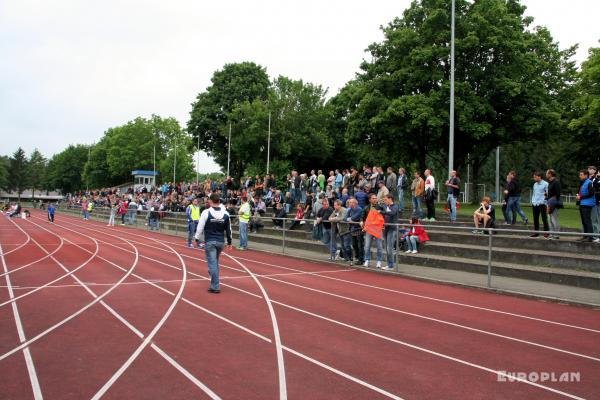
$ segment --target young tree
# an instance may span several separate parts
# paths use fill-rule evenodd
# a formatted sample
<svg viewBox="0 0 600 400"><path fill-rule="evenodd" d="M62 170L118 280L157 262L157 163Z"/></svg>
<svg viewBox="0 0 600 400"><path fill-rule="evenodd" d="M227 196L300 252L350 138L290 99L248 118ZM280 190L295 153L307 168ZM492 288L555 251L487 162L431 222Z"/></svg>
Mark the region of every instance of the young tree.
<svg viewBox="0 0 600 400"><path fill-rule="evenodd" d="M20 146L9 160L9 191L16 191L18 196L18 201L20 201L20 196L29 183L27 174L28 162L25 152Z"/></svg>
<svg viewBox="0 0 600 400"><path fill-rule="evenodd" d="M32 191L32 197L34 197L36 189L41 189L45 181L46 167L47 161L45 157L40 153L38 149L35 149L30 156L28 163L27 171L29 187Z"/></svg>
<svg viewBox="0 0 600 400"><path fill-rule="evenodd" d="M69 145L66 149L61 152L56 154L49 160L47 168L46 190L59 190L63 193L71 193L77 190L85 189L85 184L82 180L82 175L83 167L88 160L89 146L81 145Z"/></svg>
<svg viewBox="0 0 600 400"><path fill-rule="evenodd" d="M0 189L7 190L9 190L9 176L10 160L8 156L0 156Z"/></svg>

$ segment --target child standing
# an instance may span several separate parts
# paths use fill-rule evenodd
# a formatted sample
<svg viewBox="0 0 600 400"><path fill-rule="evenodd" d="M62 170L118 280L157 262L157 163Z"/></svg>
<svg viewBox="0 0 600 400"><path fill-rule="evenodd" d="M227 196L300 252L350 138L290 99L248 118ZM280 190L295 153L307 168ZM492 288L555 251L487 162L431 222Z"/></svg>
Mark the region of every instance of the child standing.
<svg viewBox="0 0 600 400"><path fill-rule="evenodd" d="M50 223L54 223L55 210L55 206L51 203L48 206L47 211L48 215L48 219Z"/></svg>

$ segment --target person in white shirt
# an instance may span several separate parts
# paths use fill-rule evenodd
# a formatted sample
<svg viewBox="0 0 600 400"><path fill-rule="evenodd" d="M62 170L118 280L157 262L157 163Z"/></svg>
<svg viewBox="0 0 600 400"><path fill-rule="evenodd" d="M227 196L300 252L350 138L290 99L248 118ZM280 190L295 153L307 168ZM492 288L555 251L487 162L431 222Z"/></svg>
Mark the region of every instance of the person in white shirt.
<svg viewBox="0 0 600 400"><path fill-rule="evenodd" d="M427 210L427 215L424 221L436 221L435 216L435 200L437 196L437 191L435 185L435 179L431 173L431 169L427 169L424 171L425 179L425 190L424 194Z"/></svg>

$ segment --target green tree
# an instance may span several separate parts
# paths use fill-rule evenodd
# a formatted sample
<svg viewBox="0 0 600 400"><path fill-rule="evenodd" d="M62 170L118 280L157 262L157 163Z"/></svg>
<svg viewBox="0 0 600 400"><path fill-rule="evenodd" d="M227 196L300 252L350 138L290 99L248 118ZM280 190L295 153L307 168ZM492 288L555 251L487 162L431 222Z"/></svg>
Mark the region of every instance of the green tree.
<svg viewBox="0 0 600 400"><path fill-rule="evenodd" d="M40 153L38 149L35 149L30 156L27 167L28 183L29 188L32 190L32 198L35 194L36 189L40 189L44 186L46 170L47 161L45 157Z"/></svg>
<svg viewBox="0 0 600 400"><path fill-rule="evenodd" d="M455 166L463 166L469 153L475 174L497 145L524 140L539 139L560 129L561 115L560 97L574 74L574 66L570 59L575 49L560 50L547 29L540 27L532 28L533 19L524 15L525 7L517 0L481 0L473 2L458 0L456 4L455 149ZM363 157L374 157L383 163L402 162L406 165L415 161L420 170L432 162L442 165L447 158L448 143L450 3L444 0L413 1L401 18L397 18L384 28L385 41L369 46L372 61L362 63L362 72L355 82L348 121L347 136L349 143L358 146Z"/></svg>
<svg viewBox="0 0 600 400"><path fill-rule="evenodd" d="M61 152L54 155L49 161L47 166L46 181L46 190L59 190L63 193L72 193L78 190L85 189L85 183L82 179L82 173L83 167L88 160L89 146L83 145L69 145L66 149Z"/></svg>
<svg viewBox="0 0 600 400"><path fill-rule="evenodd" d="M192 148L193 144L191 137L182 131L177 135L172 136L169 141L166 143L168 150L165 158L160 161L160 170L161 174L159 177L161 182L170 182L173 178L173 170L175 165L175 182L188 181L195 179L194 165L193 162L193 156L189 149Z"/></svg>
<svg viewBox="0 0 600 400"><path fill-rule="evenodd" d="M578 97L573 101L573 109L574 117L569 124L569 129L574 135L571 141L572 145L569 154L575 159L579 160L584 163L592 163L596 165L600 165L600 153L597 145L600 134L600 47L590 48L588 58L582 65L576 85L578 93Z"/></svg>
<svg viewBox="0 0 600 400"><path fill-rule="evenodd" d="M13 154L9 161L9 191L16 191L20 202L20 196L27 187L29 183L28 178L28 161L24 150L20 146Z"/></svg>
<svg viewBox="0 0 600 400"><path fill-rule="evenodd" d="M190 119L187 124L188 130L195 142L200 136L200 148L216 159L214 160L225 169L227 164L227 147L229 127L228 115L233 111L237 104L257 100L267 101L270 81L264 68L251 62L226 64L223 69L215 72L211 80L212 84L203 92L199 93L190 113ZM243 172L243 163L236 160L231 169L231 174L239 178Z"/></svg>
<svg viewBox="0 0 600 400"><path fill-rule="evenodd" d="M0 156L0 189L7 190L9 189L9 176L10 160L8 156Z"/></svg>

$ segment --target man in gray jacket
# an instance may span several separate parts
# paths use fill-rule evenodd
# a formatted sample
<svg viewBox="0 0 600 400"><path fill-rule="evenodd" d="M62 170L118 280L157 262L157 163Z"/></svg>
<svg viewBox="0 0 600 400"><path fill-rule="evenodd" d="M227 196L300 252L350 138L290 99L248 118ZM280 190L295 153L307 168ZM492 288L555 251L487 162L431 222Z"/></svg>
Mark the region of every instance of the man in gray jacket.
<svg viewBox="0 0 600 400"><path fill-rule="evenodd" d="M332 224L331 259L337 259L337 240L339 237L341 244L341 254L344 260L351 263L352 257L352 250L351 248L352 240L349 229L349 224L345 223L344 222L347 216L347 210L342 205L342 201L338 199L334 201L334 210L332 214L329 218L329 220Z"/></svg>

